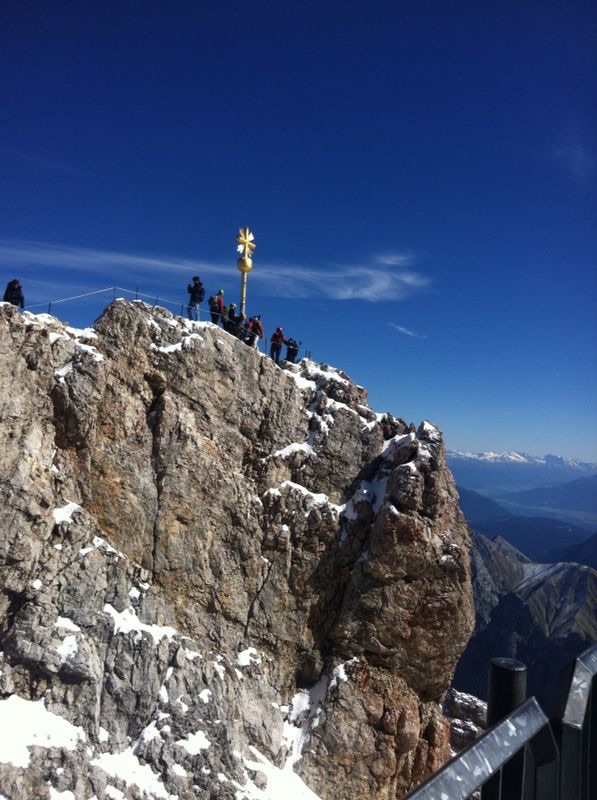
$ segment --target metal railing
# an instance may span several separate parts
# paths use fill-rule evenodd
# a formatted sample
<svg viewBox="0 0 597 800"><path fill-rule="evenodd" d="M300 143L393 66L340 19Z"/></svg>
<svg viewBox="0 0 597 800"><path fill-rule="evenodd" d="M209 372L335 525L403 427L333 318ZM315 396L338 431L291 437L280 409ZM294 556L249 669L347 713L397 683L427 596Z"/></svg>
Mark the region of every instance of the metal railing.
<svg viewBox="0 0 597 800"><path fill-rule="evenodd" d="M178 301L150 294L140 292L138 288L134 290L128 289L121 287L116 286L103 289L96 290L78 295L30 305L26 305L25 310L47 307L48 313L52 313L53 306L86 298L93 296L111 293L113 300L120 296L116 293L123 293L131 296L135 299L139 299L146 298L151 306L169 307L180 311L180 316L188 315L190 307L188 303L181 303ZM204 316L209 316L209 311ZM200 306L196 307L199 311Z"/></svg>
<svg viewBox="0 0 597 800"><path fill-rule="evenodd" d="M195 307L185 303L151 294L143 293L137 288L133 290L115 286L83 293L79 295L51 300L47 302L26 305L24 310L31 311L35 309L47 308L47 314L53 314L55 306L66 303L85 299L100 295L111 294L111 301L115 300L123 294L131 296L135 300L148 300L147 304L153 307L163 307L183 317L195 318L194 313L196 310L196 320L211 321L211 312L199 304ZM268 351L268 342L266 337L261 337L258 344L266 355ZM310 350L305 350L305 357L311 358Z"/></svg>
<svg viewBox="0 0 597 800"><path fill-rule="evenodd" d="M597 700L595 696L597 667L597 645L582 653L569 667L564 673L562 681L563 689L559 705L554 718L554 729L561 757L560 782L560 800L595 800L597 796Z"/></svg>
<svg viewBox="0 0 597 800"><path fill-rule="evenodd" d="M534 697L521 702L521 694L526 693L526 668L522 663L506 659L494 659L489 669L488 718L490 729L405 798L405 800L466 800L480 790L482 800L597 800L597 703L594 698L597 681L597 645L583 652L562 676L560 698L553 719L548 718Z"/></svg>

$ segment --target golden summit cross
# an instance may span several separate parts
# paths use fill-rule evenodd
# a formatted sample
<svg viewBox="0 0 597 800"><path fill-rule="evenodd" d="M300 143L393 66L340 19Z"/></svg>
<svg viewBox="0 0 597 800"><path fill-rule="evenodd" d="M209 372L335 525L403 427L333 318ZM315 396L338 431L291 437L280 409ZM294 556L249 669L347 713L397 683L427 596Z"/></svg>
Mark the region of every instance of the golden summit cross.
<svg viewBox="0 0 597 800"><path fill-rule="evenodd" d="M245 258L250 259L253 251L256 246L254 243L254 236L248 227L244 227L239 229L239 235L237 238L238 245L237 250Z"/></svg>

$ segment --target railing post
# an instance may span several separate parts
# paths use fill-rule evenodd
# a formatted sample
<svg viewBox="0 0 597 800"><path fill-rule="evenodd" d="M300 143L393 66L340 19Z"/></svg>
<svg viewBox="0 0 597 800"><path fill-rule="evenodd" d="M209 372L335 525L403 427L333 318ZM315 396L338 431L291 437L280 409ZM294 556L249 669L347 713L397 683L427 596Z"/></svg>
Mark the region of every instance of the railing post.
<svg viewBox="0 0 597 800"><path fill-rule="evenodd" d="M50 301L48 305L48 314L50 314L51 316L52 310L52 302Z"/></svg>
<svg viewBox="0 0 597 800"><path fill-rule="evenodd" d="M498 723L526 700L526 689L527 667L521 662L507 658L495 658L490 663L488 677L487 725L489 728ZM482 800L518 800L522 799L524 767L524 749L515 756L495 775L483 786L481 796Z"/></svg>
<svg viewBox="0 0 597 800"><path fill-rule="evenodd" d="M587 781L587 794L588 798L597 796L597 699L596 695L597 691L597 681L593 674L592 687L589 697L589 702L586 721L587 726L586 745L586 752L588 764L586 777Z"/></svg>
<svg viewBox="0 0 597 800"><path fill-rule="evenodd" d="M135 292L135 299L138 300L139 298L139 289L140 288L136 287Z"/></svg>
<svg viewBox="0 0 597 800"><path fill-rule="evenodd" d="M563 691L553 723L560 750L560 797L564 800L592 800L597 794L597 741L596 737L597 715L595 705L594 689L597 685L597 644L579 656L562 674L562 685Z"/></svg>
<svg viewBox="0 0 597 800"><path fill-rule="evenodd" d="M488 677L488 690L487 723L489 728L501 720L523 703L526 697L527 668L522 662L507 658L494 658L490 663Z"/></svg>
<svg viewBox="0 0 597 800"><path fill-rule="evenodd" d="M547 725L541 732L531 739L527 748L525 766L525 790L528 796L534 800L559 800L559 752L551 726Z"/></svg>

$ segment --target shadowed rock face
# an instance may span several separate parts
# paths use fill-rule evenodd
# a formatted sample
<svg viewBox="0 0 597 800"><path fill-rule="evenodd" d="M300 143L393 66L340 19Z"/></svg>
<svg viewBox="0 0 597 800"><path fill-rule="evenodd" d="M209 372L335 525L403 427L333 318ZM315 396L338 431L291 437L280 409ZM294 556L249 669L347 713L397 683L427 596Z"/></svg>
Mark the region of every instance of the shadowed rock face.
<svg viewBox="0 0 597 800"><path fill-rule="evenodd" d="M417 429L389 415L376 415L367 405L366 392L337 370L307 361L282 368L208 323L191 323L140 303L115 302L92 330L76 331L45 315L19 314L12 306L0 305L2 536L0 543L0 728L16 715L52 732L43 740L15 740L0 758L0 792L12 797L48 798L51 787L84 798L115 795L184 798L321 797L400 798L449 756L448 727L438 708L473 623L467 535L438 429L426 422Z"/></svg>
<svg viewBox="0 0 597 800"><path fill-rule="evenodd" d="M500 537L492 541L481 534L472 532L472 556L476 613L475 630L458 664L454 680L455 687L485 698L487 688L487 665L492 658L509 657L522 661L528 668L527 695L534 695L549 713L558 691L554 681L561 669L597 640L597 572L589 567L573 563L538 564L533 562Z"/></svg>

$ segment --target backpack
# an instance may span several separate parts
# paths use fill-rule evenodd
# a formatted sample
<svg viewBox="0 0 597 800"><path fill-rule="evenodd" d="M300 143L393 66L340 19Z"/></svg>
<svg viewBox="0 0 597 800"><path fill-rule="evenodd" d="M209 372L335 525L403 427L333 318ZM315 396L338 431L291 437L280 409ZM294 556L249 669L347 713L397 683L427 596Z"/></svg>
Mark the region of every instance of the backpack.
<svg viewBox="0 0 597 800"><path fill-rule="evenodd" d="M219 310L216 296L212 295L211 297L210 295L208 302L210 311L214 312L218 312Z"/></svg>
<svg viewBox="0 0 597 800"><path fill-rule="evenodd" d="M260 320L255 318L251 318L247 326L250 331L256 335L263 337L263 327Z"/></svg>

